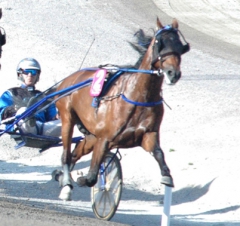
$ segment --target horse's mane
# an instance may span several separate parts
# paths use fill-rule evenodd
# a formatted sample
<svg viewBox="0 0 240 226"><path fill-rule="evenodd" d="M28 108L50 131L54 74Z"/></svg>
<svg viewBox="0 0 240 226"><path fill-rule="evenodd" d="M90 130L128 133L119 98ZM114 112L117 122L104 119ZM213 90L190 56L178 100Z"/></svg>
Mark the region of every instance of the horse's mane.
<svg viewBox="0 0 240 226"><path fill-rule="evenodd" d="M130 46L140 54L140 56L138 60L135 64L134 67L139 68L140 65L147 50L151 42L153 37L146 35L142 29L139 29L134 35L137 41L135 42L129 42Z"/></svg>
<svg viewBox="0 0 240 226"><path fill-rule="evenodd" d="M109 64L103 65L99 65L99 67L110 66L122 68L133 68L138 69L149 46L153 38L153 37L146 35L142 29L139 29L134 35L134 36L136 40L135 42L128 42L133 49L137 51L140 55L139 59L137 61L134 65L115 65Z"/></svg>

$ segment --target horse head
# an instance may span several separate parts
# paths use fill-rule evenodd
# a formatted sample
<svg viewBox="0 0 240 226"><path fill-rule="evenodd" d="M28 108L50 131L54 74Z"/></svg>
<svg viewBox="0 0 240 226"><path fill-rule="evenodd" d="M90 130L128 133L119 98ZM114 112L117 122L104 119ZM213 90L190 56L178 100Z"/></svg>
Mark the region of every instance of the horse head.
<svg viewBox="0 0 240 226"><path fill-rule="evenodd" d="M190 49L189 44L185 40L181 33L178 29L178 23L176 19L173 19L172 25L163 26L157 17L157 31L152 41L153 43L152 68L157 70L162 69L167 84L170 85L176 84L181 77L180 62L181 64L181 55L189 51ZM183 39L187 44L183 45L180 39L179 34L181 35Z"/></svg>

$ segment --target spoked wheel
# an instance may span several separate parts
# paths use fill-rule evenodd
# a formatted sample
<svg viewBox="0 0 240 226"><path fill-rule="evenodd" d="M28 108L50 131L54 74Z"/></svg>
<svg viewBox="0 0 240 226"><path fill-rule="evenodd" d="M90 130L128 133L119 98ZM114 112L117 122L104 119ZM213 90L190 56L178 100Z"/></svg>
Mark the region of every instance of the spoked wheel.
<svg viewBox="0 0 240 226"><path fill-rule="evenodd" d="M97 218L104 220L110 220L114 215L120 202L122 190L122 171L120 161L116 154L110 152L106 156L100 168L97 182L91 189L91 196L92 208L94 213Z"/></svg>

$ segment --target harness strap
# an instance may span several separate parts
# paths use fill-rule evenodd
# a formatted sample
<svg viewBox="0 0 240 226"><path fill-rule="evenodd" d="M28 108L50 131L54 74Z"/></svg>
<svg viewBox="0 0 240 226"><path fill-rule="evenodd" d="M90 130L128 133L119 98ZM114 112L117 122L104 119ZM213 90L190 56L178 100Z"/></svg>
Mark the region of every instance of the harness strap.
<svg viewBox="0 0 240 226"><path fill-rule="evenodd" d="M149 107L153 107L155 106L163 103L163 99L159 100L161 101L155 102L149 102L147 103L143 102L139 102L133 101L129 99L123 94L121 94L122 99L127 102L134 105L138 106Z"/></svg>

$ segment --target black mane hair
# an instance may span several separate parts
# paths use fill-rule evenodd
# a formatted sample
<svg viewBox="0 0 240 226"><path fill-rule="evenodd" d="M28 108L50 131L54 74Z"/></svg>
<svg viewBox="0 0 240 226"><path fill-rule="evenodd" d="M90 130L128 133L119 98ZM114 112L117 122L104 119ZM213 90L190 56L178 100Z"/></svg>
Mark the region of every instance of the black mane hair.
<svg viewBox="0 0 240 226"><path fill-rule="evenodd" d="M135 68L139 68L140 65L147 50L151 42L153 37L146 35L142 29L139 29L134 35L137 41L133 43L134 42L129 42L130 46L140 54L140 56L138 60L135 64L134 66Z"/></svg>

